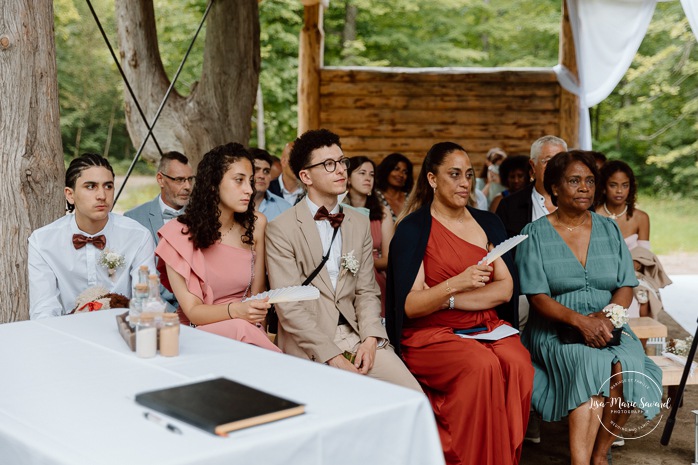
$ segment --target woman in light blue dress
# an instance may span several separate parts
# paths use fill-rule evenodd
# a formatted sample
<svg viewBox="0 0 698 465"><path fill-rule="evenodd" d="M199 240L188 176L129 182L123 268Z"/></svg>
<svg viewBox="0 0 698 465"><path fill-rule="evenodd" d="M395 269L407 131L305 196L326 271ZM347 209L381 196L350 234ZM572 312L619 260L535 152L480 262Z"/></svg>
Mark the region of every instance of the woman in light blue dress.
<svg viewBox="0 0 698 465"><path fill-rule="evenodd" d="M536 372L532 404L545 421L556 421L569 414L570 442L572 464L606 464L608 450L612 442L623 435L623 427L629 416L629 409L618 409L618 402L644 407L644 416L651 420L659 411L662 393L661 384L661 370L645 355L642 345L626 324L623 329L619 346L606 347L614 324L602 313L605 306L616 303L627 309L632 299L632 288L637 284L629 251L615 222L588 211L594 200L597 173L593 157L586 152L573 151L560 153L548 163L545 174L545 186L558 210L528 225L521 231L530 237L518 246L516 260L520 276L521 292L527 295L531 305L531 315L522 336L522 343L529 349ZM564 344L558 336L558 327L568 325L581 334L582 343Z"/></svg>

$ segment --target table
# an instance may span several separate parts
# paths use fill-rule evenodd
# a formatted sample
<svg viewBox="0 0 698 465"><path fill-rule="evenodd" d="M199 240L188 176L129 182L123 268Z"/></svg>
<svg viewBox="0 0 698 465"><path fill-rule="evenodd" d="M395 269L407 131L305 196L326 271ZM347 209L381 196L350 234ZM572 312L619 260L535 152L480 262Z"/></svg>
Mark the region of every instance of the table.
<svg viewBox="0 0 698 465"><path fill-rule="evenodd" d="M141 359L131 352L118 333L115 318L117 309L34 321L0 324L0 464L126 465L243 464L444 464L443 455L430 404L424 395L380 381L266 350L187 327L182 327L179 357ZM210 378L224 376L262 390L306 404L307 414L235 432L224 439L175 420L171 420L184 432L180 436L144 419L145 408L134 402L137 393Z"/></svg>
<svg viewBox="0 0 698 465"><path fill-rule="evenodd" d="M628 325L638 338L642 339L655 338L663 338L667 337L667 327L658 321L650 317L638 317L636 318L629 318Z"/></svg>
<svg viewBox="0 0 698 465"><path fill-rule="evenodd" d="M650 358L662 371L662 386L674 386L678 387L684 370L685 365L666 357L662 356L650 356ZM693 385L698 384L698 375L689 373L686 384L689 385Z"/></svg>

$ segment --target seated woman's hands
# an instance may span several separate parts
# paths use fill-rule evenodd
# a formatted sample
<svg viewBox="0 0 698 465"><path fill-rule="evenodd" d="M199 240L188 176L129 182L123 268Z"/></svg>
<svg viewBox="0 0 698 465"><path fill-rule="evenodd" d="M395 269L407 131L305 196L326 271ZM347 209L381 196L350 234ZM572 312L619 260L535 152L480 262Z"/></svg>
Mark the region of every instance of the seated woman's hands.
<svg viewBox="0 0 698 465"><path fill-rule="evenodd" d="M584 338L586 345L597 348L605 347L612 338L613 323L605 316L603 312L596 312L589 315L580 315L575 326L581 333Z"/></svg>
<svg viewBox="0 0 698 465"><path fill-rule="evenodd" d="M259 324L263 323L267 315L267 312L271 305L268 301L268 297L261 299L251 300L244 302L239 302L230 304L229 309L229 313L231 317L245 320L253 324Z"/></svg>
<svg viewBox="0 0 698 465"><path fill-rule="evenodd" d="M491 265L482 264L480 265L473 265L469 267L464 271L454 277L449 279L449 285L459 292L465 292L470 291L484 287L487 282L489 282L491 274L494 269Z"/></svg>

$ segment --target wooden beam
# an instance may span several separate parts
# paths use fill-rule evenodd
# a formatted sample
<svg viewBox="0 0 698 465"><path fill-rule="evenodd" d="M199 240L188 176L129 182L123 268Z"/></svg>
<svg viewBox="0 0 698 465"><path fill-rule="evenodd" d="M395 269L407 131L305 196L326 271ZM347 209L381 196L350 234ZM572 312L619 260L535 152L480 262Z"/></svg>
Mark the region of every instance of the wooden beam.
<svg viewBox="0 0 698 465"><path fill-rule="evenodd" d="M559 136L565 140L570 148L579 147L579 98L561 87L560 100L560 105ZM561 29L559 43L559 58L560 64L564 65L578 79L579 79L574 40L569 19L569 13L566 0L562 0L562 16Z"/></svg>
<svg viewBox="0 0 698 465"><path fill-rule="evenodd" d="M323 8L321 4L304 5L304 25L300 35L299 58L298 103L298 135L312 129L318 129L320 125L320 70L323 61L324 35L322 27L322 20Z"/></svg>

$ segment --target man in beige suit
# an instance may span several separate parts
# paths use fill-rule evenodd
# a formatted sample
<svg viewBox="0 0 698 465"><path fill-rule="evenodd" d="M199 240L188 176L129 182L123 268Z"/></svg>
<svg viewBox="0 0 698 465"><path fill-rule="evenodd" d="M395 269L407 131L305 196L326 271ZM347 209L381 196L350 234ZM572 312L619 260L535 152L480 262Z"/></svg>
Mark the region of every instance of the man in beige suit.
<svg viewBox="0 0 698 465"><path fill-rule="evenodd" d="M334 367L366 375L420 391L418 384L388 343L386 332L380 321L381 303L373 269L372 244L368 218L353 210L339 208L338 196L346 191L348 159L344 157L338 136L327 130L313 130L305 133L295 141L289 161L294 173L307 188L307 197L268 224L266 234L266 253L267 267L271 289L302 284L318 268L318 273L310 282L320 290L320 299L315 301L277 304L276 308L279 319L278 340L279 346L285 353L328 364ZM344 355L345 351L356 355L353 364ZM319 268L326 256L325 264Z"/></svg>

